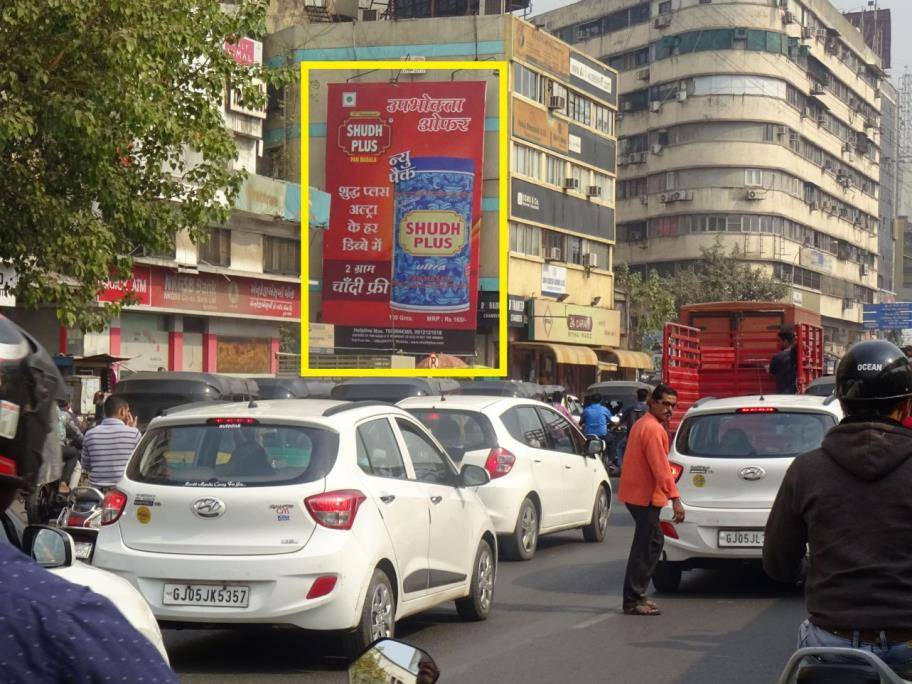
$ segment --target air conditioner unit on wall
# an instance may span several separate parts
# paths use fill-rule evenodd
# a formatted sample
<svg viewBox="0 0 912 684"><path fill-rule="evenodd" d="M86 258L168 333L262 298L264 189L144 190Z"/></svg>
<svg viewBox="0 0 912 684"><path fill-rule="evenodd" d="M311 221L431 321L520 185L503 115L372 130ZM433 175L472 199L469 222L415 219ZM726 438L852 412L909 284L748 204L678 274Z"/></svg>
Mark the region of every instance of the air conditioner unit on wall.
<svg viewBox="0 0 912 684"><path fill-rule="evenodd" d="M643 205L648 205L648 196L646 195L641 195L639 199L640 199L640 203Z"/></svg>
<svg viewBox="0 0 912 684"><path fill-rule="evenodd" d="M583 263L585 267L592 268L598 268L598 254L594 253L587 253L583 255Z"/></svg>
<svg viewBox="0 0 912 684"><path fill-rule="evenodd" d="M650 79L650 72L649 68L645 68L640 70L636 72L636 80L647 81Z"/></svg>
<svg viewBox="0 0 912 684"><path fill-rule="evenodd" d="M652 146L652 154L657 155L661 154L663 147L662 145L658 143L654 143Z"/></svg>
<svg viewBox="0 0 912 684"><path fill-rule="evenodd" d="M687 99L687 93L686 89L679 89L676 94L676 98L678 102L685 102Z"/></svg>
<svg viewBox="0 0 912 684"><path fill-rule="evenodd" d="M597 197L601 196L602 192L602 188L599 186L587 186L586 193L587 197Z"/></svg>
<svg viewBox="0 0 912 684"><path fill-rule="evenodd" d="M579 190L579 180L571 177L572 178L565 178L563 184L563 188L566 190Z"/></svg>
<svg viewBox="0 0 912 684"><path fill-rule="evenodd" d="M785 11L782 16L782 20L784 24L789 24L796 23L796 18L791 11Z"/></svg>
<svg viewBox="0 0 912 684"><path fill-rule="evenodd" d="M661 15L656 17L654 23L654 27L659 29L668 27L671 23L671 15Z"/></svg>
<svg viewBox="0 0 912 684"><path fill-rule="evenodd" d="M658 100L650 101L650 112L659 112L662 106L662 102Z"/></svg>
<svg viewBox="0 0 912 684"><path fill-rule="evenodd" d="M549 261L561 261L561 249L558 247L551 247L546 250L545 259Z"/></svg>
<svg viewBox="0 0 912 684"><path fill-rule="evenodd" d="M552 96L549 100L549 109L554 110L563 110L566 106L566 98L559 96Z"/></svg>
<svg viewBox="0 0 912 684"><path fill-rule="evenodd" d="M766 198L766 190L762 189L749 189L745 196L747 200L760 200Z"/></svg>

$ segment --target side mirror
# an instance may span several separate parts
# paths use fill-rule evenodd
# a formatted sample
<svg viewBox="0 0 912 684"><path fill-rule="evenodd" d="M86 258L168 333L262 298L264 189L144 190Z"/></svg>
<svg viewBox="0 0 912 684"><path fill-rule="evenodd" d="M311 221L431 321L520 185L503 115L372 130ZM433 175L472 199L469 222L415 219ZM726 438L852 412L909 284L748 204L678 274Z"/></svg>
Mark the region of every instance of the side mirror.
<svg viewBox="0 0 912 684"><path fill-rule="evenodd" d="M482 486L490 482L490 476L487 470L481 467L474 465L468 464L463 466L460 475L461 486L470 487Z"/></svg>
<svg viewBox="0 0 912 684"><path fill-rule="evenodd" d="M22 545L23 551L39 563L42 567L49 568L69 567L73 564L76 557L74 539L66 532L59 529L41 525L30 525L23 531Z"/></svg>
<svg viewBox="0 0 912 684"><path fill-rule="evenodd" d="M374 642L348 669L349 684L386 684L390 682L401 682L405 684L435 684L439 677L439 670L434 661L427 653L403 642L386 638Z"/></svg>
<svg viewBox="0 0 912 684"><path fill-rule="evenodd" d="M604 449L604 442L600 438L592 437L587 440L586 445L586 454L591 457L599 456Z"/></svg>

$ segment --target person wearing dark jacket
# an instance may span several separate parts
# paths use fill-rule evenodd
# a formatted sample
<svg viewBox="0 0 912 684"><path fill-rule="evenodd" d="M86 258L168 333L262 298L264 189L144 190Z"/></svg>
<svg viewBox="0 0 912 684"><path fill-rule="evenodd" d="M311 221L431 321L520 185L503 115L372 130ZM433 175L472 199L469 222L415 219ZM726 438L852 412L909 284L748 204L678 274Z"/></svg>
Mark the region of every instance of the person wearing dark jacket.
<svg viewBox="0 0 912 684"><path fill-rule="evenodd" d="M767 575L779 581L796 581L807 554L808 564L805 594L809 618L800 626L798 647L821 646L859 647L874 653L902 677L912 678L912 509L912 431L902 427L902 421L912 413L912 364L899 348L883 339L858 343L842 358L836 372L836 393L846 417L826 435L820 448L797 457L788 468L767 522L762 562Z"/></svg>
<svg viewBox="0 0 912 684"><path fill-rule="evenodd" d="M794 331L790 328L783 328L778 335L780 351L773 356L769 365L769 373L774 377L776 388L776 394L797 394L798 355Z"/></svg>

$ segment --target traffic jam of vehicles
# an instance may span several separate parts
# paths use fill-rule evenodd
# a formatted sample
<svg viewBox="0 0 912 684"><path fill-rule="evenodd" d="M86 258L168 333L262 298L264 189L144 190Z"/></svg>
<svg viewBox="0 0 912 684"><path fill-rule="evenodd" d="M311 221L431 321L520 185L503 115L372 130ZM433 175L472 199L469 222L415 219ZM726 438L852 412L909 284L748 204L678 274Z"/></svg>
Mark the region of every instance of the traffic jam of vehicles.
<svg viewBox="0 0 912 684"><path fill-rule="evenodd" d="M277 625L333 633L352 662L379 640L394 638L397 620L450 602L464 621L483 621L496 609L495 592L499 561L532 561L541 536L576 529L581 543L602 543L606 537L627 431L652 400L653 384L607 379L579 389L587 406L597 401L607 409L606 434L591 434L573 388L516 381L464 381L436 378L357 378L334 383L289 379L245 380L201 373L138 373L121 379L115 392L128 400L142 435L123 474L113 488L78 486L65 497L32 503L30 513L59 528L73 548L63 563L114 575L149 607L146 630L161 644L159 627ZM678 523L669 504L660 514L665 546L651 582L657 592L676 592L688 570L760 561L766 521L787 468L797 456L819 447L826 432L843 418L823 370L822 329L812 313L794 305L741 303L686 306L664 332L662 381L678 390L678 404L669 423L669 463L686 515ZM797 358L797 394L777 394L769 360L786 349ZM783 344L782 330L791 331L793 346Z"/></svg>

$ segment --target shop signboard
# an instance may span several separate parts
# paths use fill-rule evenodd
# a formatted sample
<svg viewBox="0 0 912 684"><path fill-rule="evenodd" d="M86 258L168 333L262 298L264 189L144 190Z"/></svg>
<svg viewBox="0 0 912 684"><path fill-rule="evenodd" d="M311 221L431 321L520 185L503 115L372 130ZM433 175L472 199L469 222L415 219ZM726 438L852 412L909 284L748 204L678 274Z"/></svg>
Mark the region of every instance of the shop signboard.
<svg viewBox="0 0 912 684"><path fill-rule="evenodd" d="M526 22L514 19L512 23L513 38L512 43L512 57L522 60L546 70L557 76L568 77L570 73L570 47L550 34Z"/></svg>
<svg viewBox="0 0 912 684"><path fill-rule="evenodd" d="M525 328L528 324L528 317L526 311L526 304L527 300L525 298L512 295L508 295L508 327Z"/></svg>
<svg viewBox="0 0 912 684"><path fill-rule="evenodd" d="M334 324L337 348L392 349L415 353L473 353L476 326L486 83L478 81L400 83L330 83L327 101L326 191L331 195L330 224L324 238L322 306L323 321Z"/></svg>
<svg viewBox="0 0 912 684"><path fill-rule="evenodd" d="M226 277L219 274L182 274L168 269L137 266L129 280L108 282L97 297L100 302L122 301L128 292L132 292L139 303L133 306L221 315L294 320L300 318L300 288L298 283L275 281L241 277Z"/></svg>
<svg viewBox="0 0 912 684"><path fill-rule="evenodd" d="M531 326L532 340L559 343L568 343L601 346L619 346L620 317L617 310L567 304L546 300L536 299L533 303L533 320Z"/></svg>
<svg viewBox="0 0 912 684"><path fill-rule="evenodd" d="M567 268L545 263L542 267L541 276L541 290L543 295L556 297L567 293Z"/></svg>

